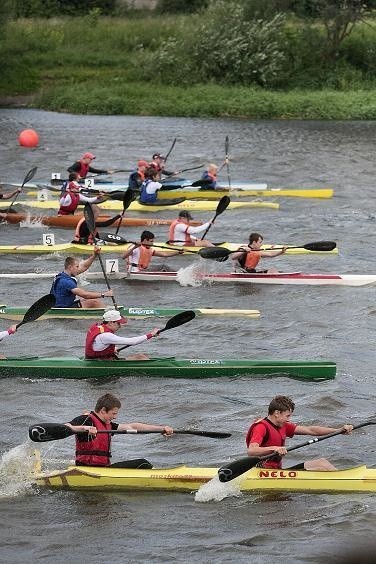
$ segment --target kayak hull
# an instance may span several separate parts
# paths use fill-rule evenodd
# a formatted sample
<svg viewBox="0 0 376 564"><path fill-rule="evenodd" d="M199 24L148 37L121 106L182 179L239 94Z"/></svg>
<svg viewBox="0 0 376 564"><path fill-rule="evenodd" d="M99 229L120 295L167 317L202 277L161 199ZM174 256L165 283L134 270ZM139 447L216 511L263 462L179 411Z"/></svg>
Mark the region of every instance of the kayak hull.
<svg viewBox="0 0 376 564"><path fill-rule="evenodd" d="M196 285L201 282L210 283L269 284L300 285L315 285L360 286L376 284L376 275L324 274L306 274L299 272L294 272L290 273L268 274L239 274L235 273L213 274L207 274L197 273L191 285ZM179 276L179 272L149 272L145 272L126 274L128 273L118 273L108 274L111 279L122 279L126 281L173 281L180 282ZM104 276L101 272L93 272L88 274L86 278L93 280ZM186 285L186 279L181 284Z"/></svg>
<svg viewBox="0 0 376 564"><path fill-rule="evenodd" d="M0 377L59 378L89 379L115 376L126 377L141 376L167 378L195 378L256 376L289 376L311 380L334 379L336 374L336 363L325 360L320 361L298 360L246 360L194 359L178 359L174 357L158 358L152 358L148 360L119 360L115 361L101 360L85 360L73 357L58 357L52 358L34 357L0 359Z"/></svg>
<svg viewBox="0 0 376 564"><path fill-rule="evenodd" d="M170 199L171 197L180 198L212 200L217 200L226 195L232 198L244 198L249 197L274 198L278 197L297 198L322 199L327 199L332 198L334 194L334 190L330 188L306 189L273 188L269 189L263 188L261 183L260 187L248 188L246 182L242 188L240 183L230 189L224 187L214 190L200 190L188 187L184 188L177 184L181 188L171 189L161 189L158 193L158 199L163 200ZM100 190L105 192L116 191L124 191L124 185L108 184L101 185L97 183L94 186L95 190ZM38 191L33 190L27 192L27 197L34 197L38 195ZM47 190L50 187L46 186Z"/></svg>
<svg viewBox="0 0 376 564"><path fill-rule="evenodd" d="M39 320L54 319L93 319L97 320L101 318L105 310L104 308L53 308L37 319ZM186 310L182 308L165 308L143 307L134 307L126 308L118 305L118 309L124 317L135 319L139 319L161 317L172 317ZM208 308L197 308L193 310L197 316L211 316L215 315L224 316L240 316L254 318L260 317L260 311L248 309L230 309ZM22 320L28 308L26 307L11 307L0 304L0 318L15 320Z"/></svg>
<svg viewBox="0 0 376 564"><path fill-rule="evenodd" d="M200 201L190 200L184 200L183 202L167 205L160 204L158 205L145 205L133 200L128 209L129 211L144 212L187 210L195 212L206 211L210 211L215 212L218 204L217 201L204 200ZM241 202L230 202L228 209L256 208L279 209L279 204L274 202L253 201ZM27 200L18 200L17 203L23 206L42 209L59 209L59 201L56 199L43 201ZM114 200L108 200L103 203L99 204L99 208L106 210L110 210L123 211L123 202ZM5 202L0 202L0 209L8 208L9 204Z"/></svg>
<svg viewBox="0 0 376 564"><path fill-rule="evenodd" d="M52 472L38 473L34 481L39 486L51 488L94 489L101 489L148 490L190 492L195 491L217 475L218 467L188 467L183 465L178 467L168 468L136 469L116 468L81 467L71 466L64 470ZM335 493L358 492L376 492L376 469L361 466L353 468L331 472L322 472L291 470L268 470L260 468L254 468L244 474L243 478L240 482L239 487L242 492L255 493L264 491L289 492L322 492Z"/></svg>
<svg viewBox="0 0 376 564"><path fill-rule="evenodd" d="M20 213L8 213L6 216L5 221L11 224L17 224L22 222L35 223L39 223L43 225L54 227L70 229L74 229L83 215L82 213L72 215L60 216L31 216L30 214ZM122 226L147 226L170 225L173 220L153 218L122 218L121 223ZM111 215L105 215L101 216L98 216L97 221L105 221L110 219ZM116 221L111 227L118 227L119 221ZM192 224L198 225L202 222L192 222Z"/></svg>
<svg viewBox="0 0 376 564"><path fill-rule="evenodd" d="M93 245L86 245L70 243L62 243L53 245L44 245L40 244L34 245L20 245L16 246L6 245L0 245L0 254L49 254L55 252L86 254L92 254L93 250ZM339 252L337 247L331 251L310 251L303 248L293 248L287 248L286 254L290 255L335 255ZM101 253L122 253L129 249L129 244L124 245L103 245ZM155 242L155 245L160 245L172 250L179 250L183 249L189 253L193 252L197 253L202 247L197 247L170 245L163 242ZM215 246L226 248L231 251L237 249L245 243L235 243L225 242ZM261 248L268 248L272 247L276 250L282 248L283 245L279 244L270 245L264 244Z"/></svg>

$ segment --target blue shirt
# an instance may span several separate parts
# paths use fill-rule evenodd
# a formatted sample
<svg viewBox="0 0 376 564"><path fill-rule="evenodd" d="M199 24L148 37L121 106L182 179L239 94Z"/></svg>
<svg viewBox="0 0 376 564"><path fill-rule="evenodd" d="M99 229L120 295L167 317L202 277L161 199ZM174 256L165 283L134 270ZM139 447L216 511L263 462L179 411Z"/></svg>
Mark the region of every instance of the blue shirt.
<svg viewBox="0 0 376 564"><path fill-rule="evenodd" d="M77 280L73 277L69 276L66 272L60 272L55 278L51 288L51 293L55 296L56 300L55 307L75 307L76 296L72 293L72 289L77 288Z"/></svg>

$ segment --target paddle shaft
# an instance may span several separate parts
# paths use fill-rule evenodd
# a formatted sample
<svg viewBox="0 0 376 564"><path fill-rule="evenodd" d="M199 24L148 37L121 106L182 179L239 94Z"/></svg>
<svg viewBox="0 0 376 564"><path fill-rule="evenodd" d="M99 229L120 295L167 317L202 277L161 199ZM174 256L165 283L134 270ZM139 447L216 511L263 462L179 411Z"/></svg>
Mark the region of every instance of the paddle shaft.
<svg viewBox="0 0 376 564"><path fill-rule="evenodd" d="M260 457L246 457L233 462L221 467L218 472L220 481L224 482L232 480L248 471L258 464L262 461L268 460L276 456L276 452ZM290 447L286 449L289 452L308 446L312 444L326 440L339 435L344 434L343 430L339 430L332 433L318 437L313 437L306 441ZM376 425L376 421L369 421L353 426L353 430L370 425Z"/></svg>
<svg viewBox="0 0 376 564"><path fill-rule="evenodd" d="M126 209L127 209L133 200L135 196L133 190L129 189L124 193L123 200L123 210L120 218L119 219L115 234L116 235L118 234Z"/></svg>
<svg viewBox="0 0 376 564"><path fill-rule="evenodd" d="M76 434L82 434L82 432L72 430L69 426L64 424L43 423L41 424L37 424L29 427L29 436L32 441L37 442L44 442L66 438L67 438ZM182 434L204 436L211 438L226 438L231 436L231 433L211 431L193 430L174 430L174 434ZM163 433L163 430L144 430L129 429L125 430L98 430L97 434L127 434L131 435L140 434L159 434Z"/></svg>
<svg viewBox="0 0 376 564"><path fill-rule="evenodd" d="M38 167L33 167L35 168L30 169L28 173L26 175L24 179L20 188L20 191L17 191L17 192L13 198L8 210L12 210L11 209L14 203L18 197L22 190L25 184L31 180L34 176L38 169Z"/></svg>
<svg viewBox="0 0 376 564"><path fill-rule="evenodd" d="M223 196L218 203L216 213L212 221L205 231L201 238L204 239L212 225L215 221L218 216L223 213L230 203L230 198L227 196Z"/></svg>
<svg viewBox="0 0 376 564"><path fill-rule="evenodd" d="M167 330L175 328L188 322L195 318L196 314L193 310L188 310L177 314L169 319L165 325L165 328L159 329L157 335ZM118 349L118 353L122 350L131 346L132 345L126 345Z"/></svg>
<svg viewBox="0 0 376 564"><path fill-rule="evenodd" d="M93 242L95 242L95 220L93 211L90 203L86 203L84 209L84 214L88 227L93 239ZM98 257L103 275L107 286L108 290L111 290L111 288L107 275L103 261L99 252ZM114 296L111 296L111 298L115 308L117 309L118 307Z"/></svg>
<svg viewBox="0 0 376 564"><path fill-rule="evenodd" d="M166 162L168 158L175 146L177 139L178 138L174 138L174 139L171 146L164 159L164 162Z"/></svg>
<svg viewBox="0 0 376 564"><path fill-rule="evenodd" d="M141 242L129 241L124 239L120 236L118 236L116 231L115 235L109 233L105 233L99 234L99 238L109 242L114 242L114 243L123 245L127 244L131 244L136 246L140 246ZM170 247L159 245L151 244L150 247L153 247L172 251L177 250L181 250L179 249L171 249ZM181 248L185 252L189 253L198 254L197 251L193 251L186 249L182 244Z"/></svg>

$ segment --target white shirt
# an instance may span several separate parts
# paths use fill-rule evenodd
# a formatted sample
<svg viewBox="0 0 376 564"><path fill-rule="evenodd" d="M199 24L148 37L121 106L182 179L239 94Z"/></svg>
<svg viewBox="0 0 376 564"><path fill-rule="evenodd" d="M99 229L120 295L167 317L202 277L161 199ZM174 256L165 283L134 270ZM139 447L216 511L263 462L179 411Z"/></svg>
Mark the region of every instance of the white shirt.
<svg viewBox="0 0 376 564"><path fill-rule="evenodd" d="M184 223L180 222L175 226L174 233L173 243L176 245L185 245L185 233L188 233L190 236L195 233L199 233L206 230L209 226L211 222L207 222L201 225L197 226L189 226ZM195 240L198 238L193 236L191 239Z"/></svg>
<svg viewBox="0 0 376 564"><path fill-rule="evenodd" d="M9 335L8 331L7 330L5 331L1 331L0 334L0 341L4 340L3 339L8 337Z"/></svg>
<svg viewBox="0 0 376 564"><path fill-rule="evenodd" d="M64 197L60 198L60 206L68 206L72 203L72 199L70 194L68 192ZM79 194L79 198L80 202L98 203L98 197L88 197L81 194Z"/></svg>
<svg viewBox="0 0 376 564"><path fill-rule="evenodd" d="M158 182L152 181L150 182L148 182L146 186L146 193L149 194L155 194L162 186L162 184Z"/></svg>
<svg viewBox="0 0 376 564"><path fill-rule="evenodd" d="M117 345L128 345L130 346L139 344L147 340L147 336L143 335L138 337L122 337L118 336L113 333L109 332L105 332L96 336L93 342L93 350L98 352L99 351L103 351L108 346L112 344Z"/></svg>

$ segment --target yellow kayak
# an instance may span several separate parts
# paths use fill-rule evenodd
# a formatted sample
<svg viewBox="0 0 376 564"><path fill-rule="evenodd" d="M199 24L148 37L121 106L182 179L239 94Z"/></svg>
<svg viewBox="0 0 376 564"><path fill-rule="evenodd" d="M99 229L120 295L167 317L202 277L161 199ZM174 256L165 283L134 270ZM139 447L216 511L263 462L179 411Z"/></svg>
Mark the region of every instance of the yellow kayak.
<svg viewBox="0 0 376 564"><path fill-rule="evenodd" d="M49 472L42 472L38 471L34 480L37 485L50 488L110 489L180 491L193 492L217 475L218 468L212 467L190 467L183 465L178 467L166 468L136 469L101 467L82 467L70 466L66 469ZM244 478L240 483L241 492L255 493L261 491L318 492L376 492L376 469L361 466L344 470L329 472L324 472L289 470L276 470L264 469L256 467L244 474Z"/></svg>
<svg viewBox="0 0 376 564"><path fill-rule="evenodd" d="M131 203L128 209L129 211L146 212L187 210L195 212L200 211L208 211L215 212L219 201L204 200L200 201L190 200L186 200L180 203L169 205L143 205L135 201ZM274 202L252 201L230 202L228 209L256 208L279 209L280 205ZM33 200L18 200L17 203L24 206L42 209L59 209L59 204L58 200L35 201ZM123 211L123 204L121 201L109 200L99 205L100 209ZM9 208L9 202L0 202L0 209Z"/></svg>
<svg viewBox="0 0 376 564"><path fill-rule="evenodd" d="M158 193L158 199L182 198L197 199L217 200L226 195L232 197L238 198L253 197L267 198L272 197L312 198L323 199L333 198L334 190L330 188L306 189L270 188L272 189L245 189L239 188L211 190L201 190L184 188L173 190L160 190ZM38 195L38 190L31 190L26 193L28 197L34 197Z"/></svg>
<svg viewBox="0 0 376 564"><path fill-rule="evenodd" d="M26 245L0 245L0 254L48 254L52 253L71 254L92 254L93 250L92 245L83 245L71 243L62 243L53 245L34 244ZM324 254L329 255L338 254L338 247L331 251L310 251L301 247L297 248L293 246L287 249L286 254L296 255L300 254L307 255ZM120 254L128 250L130 244L124 245L105 245L101 247L101 252L104 253ZM161 242L156 242L155 245L166 247L166 249L177 250L185 249L186 254L193 252L197 252L203 247L183 247L171 245ZM230 250L237 250L241 245L246 246L246 244L225 242L218 246L226 248ZM261 247L270 249L272 247L276 250L282 248L282 244L272 245L265 244Z"/></svg>

